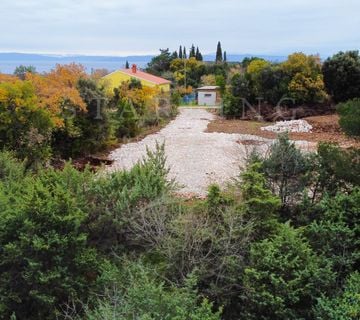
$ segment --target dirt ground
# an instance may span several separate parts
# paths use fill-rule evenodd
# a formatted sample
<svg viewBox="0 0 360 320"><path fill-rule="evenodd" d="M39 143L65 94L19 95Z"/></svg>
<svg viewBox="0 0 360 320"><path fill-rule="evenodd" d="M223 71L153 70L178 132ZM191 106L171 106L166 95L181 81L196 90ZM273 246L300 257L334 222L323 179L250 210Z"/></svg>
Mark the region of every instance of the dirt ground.
<svg viewBox="0 0 360 320"><path fill-rule="evenodd" d="M303 119L313 126L312 132L306 133L290 133L289 136L291 140L303 140L311 142L331 142L339 144L343 148L355 147L360 148L360 141L349 138L342 132L338 123L339 118L338 115L332 114L334 115L316 116L308 117ZM226 120L222 118L218 118L208 124L207 132L213 132L234 133L255 135L271 139L276 138L276 133L261 130L260 128L272 124L262 122L242 120Z"/></svg>

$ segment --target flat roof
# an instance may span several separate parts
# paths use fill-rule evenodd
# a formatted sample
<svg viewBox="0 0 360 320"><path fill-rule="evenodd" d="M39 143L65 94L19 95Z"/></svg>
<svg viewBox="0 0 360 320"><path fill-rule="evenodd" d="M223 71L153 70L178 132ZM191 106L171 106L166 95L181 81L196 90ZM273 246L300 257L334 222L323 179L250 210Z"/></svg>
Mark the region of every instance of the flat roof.
<svg viewBox="0 0 360 320"><path fill-rule="evenodd" d="M198 90L216 90L220 88L219 86L204 86L197 89Z"/></svg>

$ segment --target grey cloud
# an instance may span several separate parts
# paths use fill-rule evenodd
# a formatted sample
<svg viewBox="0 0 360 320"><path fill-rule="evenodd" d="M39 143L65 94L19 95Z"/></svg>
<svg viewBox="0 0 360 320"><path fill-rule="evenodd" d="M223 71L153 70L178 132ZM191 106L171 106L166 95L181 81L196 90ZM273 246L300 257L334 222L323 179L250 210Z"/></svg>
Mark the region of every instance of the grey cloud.
<svg viewBox="0 0 360 320"><path fill-rule="evenodd" d="M0 28L9 32L3 32L0 44L0 50L5 50L71 53L99 53L110 54L127 52L140 53L148 52L153 53L161 47L177 48L179 44L190 45L195 42L206 52L215 51L216 41L221 40L228 51L242 53L268 53L285 54L298 49L326 54L342 49L356 49L360 43L360 36L358 32L360 25L360 2L355 0L291 0L251 0L139 0L135 1L109 0L0 0L0 11L2 15L0 21Z"/></svg>

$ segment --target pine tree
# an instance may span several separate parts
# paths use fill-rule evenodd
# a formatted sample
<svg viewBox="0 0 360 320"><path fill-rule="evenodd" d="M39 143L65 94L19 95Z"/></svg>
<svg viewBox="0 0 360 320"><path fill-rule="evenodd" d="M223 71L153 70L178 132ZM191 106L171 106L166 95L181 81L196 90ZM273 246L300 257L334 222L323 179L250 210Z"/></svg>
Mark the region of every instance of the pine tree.
<svg viewBox="0 0 360 320"><path fill-rule="evenodd" d="M178 57L178 52L176 51L175 50L172 54L171 58L173 59L177 59Z"/></svg>
<svg viewBox="0 0 360 320"><path fill-rule="evenodd" d="M187 59L186 47L184 45L183 52L183 58L186 59Z"/></svg>
<svg viewBox="0 0 360 320"><path fill-rule="evenodd" d="M183 57L183 52L182 47L180 44L179 50L179 54L178 55L181 60Z"/></svg>
<svg viewBox="0 0 360 320"><path fill-rule="evenodd" d="M131 68L129 66L129 62L127 61L126 60L125 68L127 69Z"/></svg>
<svg viewBox="0 0 360 320"><path fill-rule="evenodd" d="M221 63L223 61L223 57L221 45L220 41L219 41L217 46L216 57L216 63Z"/></svg>
<svg viewBox="0 0 360 320"><path fill-rule="evenodd" d="M227 62L227 53L228 52L224 51L224 55L223 60L225 62Z"/></svg>

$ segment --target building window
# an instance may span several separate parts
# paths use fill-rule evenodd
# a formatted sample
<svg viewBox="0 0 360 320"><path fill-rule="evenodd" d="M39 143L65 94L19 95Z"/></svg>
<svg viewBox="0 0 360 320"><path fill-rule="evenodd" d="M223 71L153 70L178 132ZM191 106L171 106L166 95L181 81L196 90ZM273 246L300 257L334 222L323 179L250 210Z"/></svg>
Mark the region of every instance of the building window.
<svg viewBox="0 0 360 320"><path fill-rule="evenodd" d="M208 97L212 97L212 94L206 94L203 96Z"/></svg>

